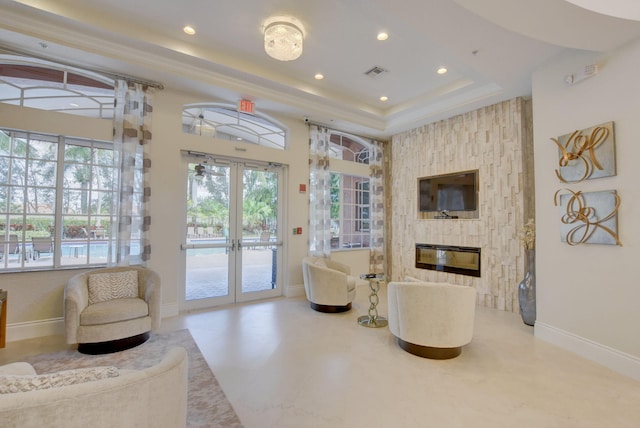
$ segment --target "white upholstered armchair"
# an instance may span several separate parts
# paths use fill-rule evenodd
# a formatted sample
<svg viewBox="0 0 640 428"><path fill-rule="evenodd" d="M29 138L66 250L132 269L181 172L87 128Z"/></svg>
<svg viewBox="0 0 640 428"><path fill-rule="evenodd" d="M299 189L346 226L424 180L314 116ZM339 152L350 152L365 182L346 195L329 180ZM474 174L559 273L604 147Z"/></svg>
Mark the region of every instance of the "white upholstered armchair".
<svg viewBox="0 0 640 428"><path fill-rule="evenodd" d="M325 258L319 257L305 257L302 263L303 274L306 296L310 303L311 308L317 311L330 313L345 312L350 310L355 296L356 279L350 275L350 267L342 263Z"/></svg>
<svg viewBox="0 0 640 428"><path fill-rule="evenodd" d="M114 352L139 345L148 339L150 331L158 328L160 324L161 287L159 275L153 271L139 266L123 266L98 269L79 274L69 279L64 294L64 306L66 338L68 344L78 344L78 351L89 354L98 354Z"/></svg>
<svg viewBox="0 0 640 428"><path fill-rule="evenodd" d="M476 291L474 287L442 283L415 281L389 282L388 287L388 323L391 333L397 337L400 347L406 351L419 356L434 359L445 359L457 357L461 352L462 346L471 342L473 334L476 300Z"/></svg>

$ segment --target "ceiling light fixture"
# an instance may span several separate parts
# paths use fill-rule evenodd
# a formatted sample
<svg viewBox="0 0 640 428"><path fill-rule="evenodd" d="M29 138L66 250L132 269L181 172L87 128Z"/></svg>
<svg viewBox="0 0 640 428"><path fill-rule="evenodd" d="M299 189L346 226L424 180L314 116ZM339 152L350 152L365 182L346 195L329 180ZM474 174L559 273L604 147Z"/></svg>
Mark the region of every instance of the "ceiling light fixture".
<svg viewBox="0 0 640 428"><path fill-rule="evenodd" d="M315 74L314 78L317 80L322 80L324 78L323 74L319 73Z"/></svg>
<svg viewBox="0 0 640 428"><path fill-rule="evenodd" d="M183 29L184 33L188 34L189 35L195 35L196 32L194 28L190 26L185 26Z"/></svg>
<svg viewBox="0 0 640 428"><path fill-rule="evenodd" d="M377 36L377 40L382 41L384 41L388 39L389 35L385 32L379 32Z"/></svg>
<svg viewBox="0 0 640 428"><path fill-rule="evenodd" d="M290 61L299 58L303 52L304 30L300 22L293 18L279 16L268 18L264 25L264 48L266 53L273 58L282 61Z"/></svg>
<svg viewBox="0 0 640 428"><path fill-rule="evenodd" d="M381 99L379 100L384 102L388 100L388 97L386 96L382 96L379 98Z"/></svg>
<svg viewBox="0 0 640 428"><path fill-rule="evenodd" d="M443 67L441 67L437 69L437 74L438 74L442 75L447 73L447 68Z"/></svg>

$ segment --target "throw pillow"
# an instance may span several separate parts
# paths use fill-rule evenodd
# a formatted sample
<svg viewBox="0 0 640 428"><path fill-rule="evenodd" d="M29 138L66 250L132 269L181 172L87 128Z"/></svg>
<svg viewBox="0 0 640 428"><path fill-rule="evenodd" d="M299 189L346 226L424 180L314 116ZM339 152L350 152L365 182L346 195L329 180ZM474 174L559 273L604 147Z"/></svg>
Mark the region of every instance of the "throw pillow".
<svg viewBox="0 0 640 428"><path fill-rule="evenodd" d="M70 385L82 383L119 376L118 368L111 366L96 367L67 370L49 374L33 375L14 375L0 376L0 394L5 394L55 388Z"/></svg>
<svg viewBox="0 0 640 428"><path fill-rule="evenodd" d="M104 273L90 274L88 284L89 304L92 304L109 300L121 298L129 298L138 297L138 273L135 269L130 271L110 272Z"/></svg>

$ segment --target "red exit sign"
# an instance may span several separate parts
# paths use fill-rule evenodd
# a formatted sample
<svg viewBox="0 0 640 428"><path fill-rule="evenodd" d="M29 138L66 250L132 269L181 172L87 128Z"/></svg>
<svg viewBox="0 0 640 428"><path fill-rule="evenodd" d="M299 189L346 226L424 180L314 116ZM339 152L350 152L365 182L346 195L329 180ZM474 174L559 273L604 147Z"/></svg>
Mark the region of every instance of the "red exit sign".
<svg viewBox="0 0 640 428"><path fill-rule="evenodd" d="M238 103L238 111L250 114L254 114L254 103L251 101L243 99L241 99Z"/></svg>

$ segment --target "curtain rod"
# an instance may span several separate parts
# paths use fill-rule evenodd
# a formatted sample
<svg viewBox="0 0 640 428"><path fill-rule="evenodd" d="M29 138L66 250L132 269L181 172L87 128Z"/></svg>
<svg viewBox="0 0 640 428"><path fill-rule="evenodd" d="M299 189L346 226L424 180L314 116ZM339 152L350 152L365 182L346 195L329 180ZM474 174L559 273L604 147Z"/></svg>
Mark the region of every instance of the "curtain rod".
<svg viewBox="0 0 640 428"><path fill-rule="evenodd" d="M121 79L133 83L137 83L158 89L163 91L164 85L160 83L122 74L110 72L108 71L96 68L89 68L66 62L62 62L58 60L53 60L45 56L22 51L1 45L0 46L0 51L10 54L26 57L30 57L52 63L60 66L77 68L78 69L98 74L116 80Z"/></svg>

